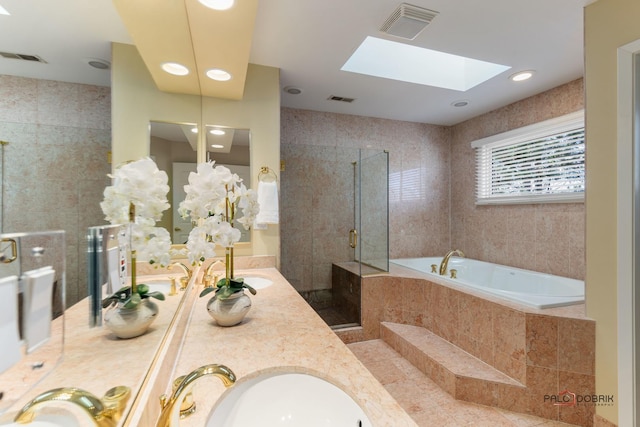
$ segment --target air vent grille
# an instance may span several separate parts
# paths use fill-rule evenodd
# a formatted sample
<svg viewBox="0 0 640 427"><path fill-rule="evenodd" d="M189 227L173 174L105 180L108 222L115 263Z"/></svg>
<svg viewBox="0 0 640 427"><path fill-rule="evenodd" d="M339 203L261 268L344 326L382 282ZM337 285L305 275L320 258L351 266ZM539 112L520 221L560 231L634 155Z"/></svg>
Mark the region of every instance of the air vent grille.
<svg viewBox="0 0 640 427"><path fill-rule="evenodd" d="M0 56L11 59L17 59L36 62L47 63L47 62L38 56L36 55L31 55L15 53L4 52L0 52Z"/></svg>
<svg viewBox="0 0 640 427"><path fill-rule="evenodd" d="M328 100L335 101L350 103L351 103L356 100L354 99L356 98L352 98L337 96L332 95L328 97Z"/></svg>
<svg viewBox="0 0 640 427"><path fill-rule="evenodd" d="M380 31L394 36L412 40L438 15L438 12L408 4L402 2L398 7L385 22L380 29Z"/></svg>

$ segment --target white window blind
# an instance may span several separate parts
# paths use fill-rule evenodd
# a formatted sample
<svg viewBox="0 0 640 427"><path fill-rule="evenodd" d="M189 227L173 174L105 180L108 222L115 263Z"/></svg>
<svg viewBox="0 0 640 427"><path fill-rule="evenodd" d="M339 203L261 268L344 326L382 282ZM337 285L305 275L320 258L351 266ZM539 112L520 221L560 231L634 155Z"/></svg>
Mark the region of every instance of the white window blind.
<svg viewBox="0 0 640 427"><path fill-rule="evenodd" d="M585 174L584 112L580 111L568 115L472 142L472 147L476 149L476 204L501 204L557 202L578 202L584 200Z"/></svg>

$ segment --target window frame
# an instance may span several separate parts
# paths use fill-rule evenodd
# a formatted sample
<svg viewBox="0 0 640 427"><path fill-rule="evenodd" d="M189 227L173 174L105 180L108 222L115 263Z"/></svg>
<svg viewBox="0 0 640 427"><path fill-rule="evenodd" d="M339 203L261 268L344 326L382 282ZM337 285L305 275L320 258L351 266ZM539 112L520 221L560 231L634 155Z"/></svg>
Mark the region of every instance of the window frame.
<svg viewBox="0 0 640 427"><path fill-rule="evenodd" d="M475 151L476 178L475 197L475 205L517 204L534 203L580 203L584 201L586 178L583 180L582 191L539 193L522 193L503 195L497 195L487 194L487 188L491 188L494 183L491 167L491 161L481 160L487 155L491 160L493 152L487 154L486 149L492 150L544 139L558 134L581 130L583 143L585 146L584 119L584 109L575 112L555 118L477 140L471 142L471 146ZM585 167L583 152L582 167Z"/></svg>

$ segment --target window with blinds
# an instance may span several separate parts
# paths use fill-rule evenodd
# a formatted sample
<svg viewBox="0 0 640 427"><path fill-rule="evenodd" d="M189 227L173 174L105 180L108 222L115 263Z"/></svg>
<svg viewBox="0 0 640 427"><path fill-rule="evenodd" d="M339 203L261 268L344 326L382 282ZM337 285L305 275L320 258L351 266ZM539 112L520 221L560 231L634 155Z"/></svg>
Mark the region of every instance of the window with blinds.
<svg viewBox="0 0 640 427"><path fill-rule="evenodd" d="M472 147L476 149L476 204L500 204L562 202L579 202L584 200L585 182L585 149L584 112L580 111L568 115L472 142Z"/></svg>

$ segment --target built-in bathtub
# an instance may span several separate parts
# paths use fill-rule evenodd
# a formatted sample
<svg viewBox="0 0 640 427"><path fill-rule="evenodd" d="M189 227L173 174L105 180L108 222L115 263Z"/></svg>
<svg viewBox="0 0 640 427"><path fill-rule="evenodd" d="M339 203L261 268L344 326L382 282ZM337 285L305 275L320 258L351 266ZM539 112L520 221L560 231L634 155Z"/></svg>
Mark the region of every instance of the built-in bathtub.
<svg viewBox="0 0 640 427"><path fill-rule="evenodd" d="M438 272L442 257L428 257L424 258L409 258L390 260L392 263L422 272L433 277L436 281L469 288L518 303L540 309L565 306L584 303L584 282L579 280L496 264L466 258L456 257L450 258L446 275L440 276ZM456 278L450 278L450 269L456 269ZM432 265L436 265L436 272L432 273Z"/></svg>

